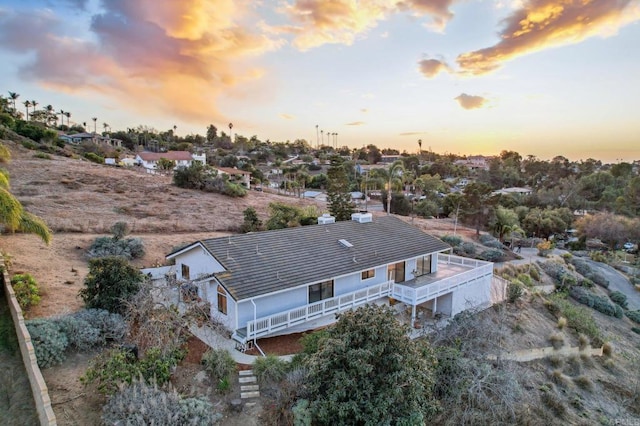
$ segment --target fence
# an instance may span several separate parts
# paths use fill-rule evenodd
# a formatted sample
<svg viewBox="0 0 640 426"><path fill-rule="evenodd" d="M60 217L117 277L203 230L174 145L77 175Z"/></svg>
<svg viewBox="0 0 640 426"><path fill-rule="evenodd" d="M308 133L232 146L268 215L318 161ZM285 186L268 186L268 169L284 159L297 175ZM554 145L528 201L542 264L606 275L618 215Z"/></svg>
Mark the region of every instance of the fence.
<svg viewBox="0 0 640 426"><path fill-rule="evenodd" d="M10 310L15 328L24 365L26 371L30 382L33 396L41 426L53 426L57 424L55 415L52 408L47 386L42 375L36 358L34 349L29 332L26 326L22 312L10 283L9 277L4 266L4 262L0 258L0 266L3 275L2 280L6 297Z"/></svg>

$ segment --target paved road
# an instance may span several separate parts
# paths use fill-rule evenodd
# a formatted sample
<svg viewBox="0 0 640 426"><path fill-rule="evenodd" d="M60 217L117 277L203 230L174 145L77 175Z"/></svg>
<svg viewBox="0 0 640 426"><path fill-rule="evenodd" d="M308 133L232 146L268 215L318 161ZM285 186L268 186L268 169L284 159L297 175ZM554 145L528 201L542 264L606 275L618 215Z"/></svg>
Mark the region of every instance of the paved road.
<svg viewBox="0 0 640 426"><path fill-rule="evenodd" d="M588 258L582 258L595 270L603 275L609 283L609 290L614 291L619 291L627 296L628 306L628 310L636 310L640 309L640 294L623 274L614 268L606 264L593 261ZM496 267L503 267L505 263L520 264L536 263L537 260L545 260L537 255L537 248L527 248L523 247L520 254L523 258L506 262L496 263ZM561 255L567 251L555 249L553 254L557 255Z"/></svg>
<svg viewBox="0 0 640 426"><path fill-rule="evenodd" d="M582 258L594 269L602 274L606 278L609 283L609 290L614 291L619 291L627 296L628 306L629 310L636 310L640 309L640 293L633 287L629 281L621 272L606 264L593 261L587 258Z"/></svg>

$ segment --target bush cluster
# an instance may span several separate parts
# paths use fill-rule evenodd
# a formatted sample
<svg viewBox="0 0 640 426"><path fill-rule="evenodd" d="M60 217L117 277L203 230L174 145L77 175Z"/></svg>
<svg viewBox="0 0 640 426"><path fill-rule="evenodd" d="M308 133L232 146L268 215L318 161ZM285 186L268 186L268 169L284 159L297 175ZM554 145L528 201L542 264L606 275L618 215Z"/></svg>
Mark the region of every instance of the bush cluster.
<svg viewBox="0 0 640 426"><path fill-rule="evenodd" d="M225 380L229 380L231 376L236 370L236 364L230 353L224 349L209 349L202 357L202 363L213 380L218 383Z"/></svg>
<svg viewBox="0 0 640 426"><path fill-rule="evenodd" d="M479 257L484 260L491 262L499 262L503 260L505 255L503 251L498 249L491 249L483 251L479 255Z"/></svg>
<svg viewBox="0 0 640 426"><path fill-rule="evenodd" d="M609 294L609 298L616 304L620 306L621 308L626 309L627 309L628 305L627 300L627 296L624 294L618 291L614 291Z"/></svg>
<svg viewBox="0 0 640 426"><path fill-rule="evenodd" d="M32 275L27 273L23 274L17 274L12 277L10 281L19 305L22 310L26 310L40 302L39 287Z"/></svg>
<svg viewBox="0 0 640 426"><path fill-rule="evenodd" d="M446 243L452 246L453 247L459 246L462 242L462 238L458 236L452 235L446 235L442 237L441 236L441 240Z"/></svg>
<svg viewBox="0 0 640 426"><path fill-rule="evenodd" d="M560 317L566 318L568 326L572 328L578 333L582 333L589 337L596 346L600 340L600 332L596 323L589 310L575 305L571 303L560 295L553 295L550 299L547 305L550 311Z"/></svg>
<svg viewBox="0 0 640 426"><path fill-rule="evenodd" d="M95 153L91 152L88 152L84 154L84 157L90 161L99 164L104 164L104 157L102 157Z"/></svg>
<svg viewBox="0 0 640 426"><path fill-rule="evenodd" d="M577 272L594 283L604 288L608 288L609 284L605 277L601 274L595 271L591 267L584 259L578 258L574 256L569 261L574 267Z"/></svg>
<svg viewBox="0 0 640 426"><path fill-rule="evenodd" d="M629 319L636 323L640 324L640 310L635 310L637 311L626 311L625 314Z"/></svg>
<svg viewBox="0 0 640 426"><path fill-rule="evenodd" d="M121 256L129 260L141 258L145 255L144 245L141 239L139 238L117 239L105 236L96 238L88 250L87 256L91 258L113 256Z"/></svg>
<svg viewBox="0 0 640 426"><path fill-rule="evenodd" d="M507 289L507 299L509 303L514 303L522 297L524 293L524 287L523 283L518 280L513 280L508 283Z"/></svg>
<svg viewBox="0 0 640 426"><path fill-rule="evenodd" d="M70 348L81 351L85 351L103 344L110 340L119 340L124 336L127 327L123 317L103 310L89 309L76 313L49 319L37 319L25 321L29 331L40 368L47 368L60 363L66 359L66 350Z"/></svg>
<svg viewBox="0 0 640 426"><path fill-rule="evenodd" d="M147 425L151 424L160 425L211 425L219 422L223 416L219 413L215 413L213 405L204 398L181 398L174 390L166 391L160 389L154 384L150 385L142 381L136 381L113 395L103 408L102 419L105 424Z"/></svg>
<svg viewBox="0 0 640 426"><path fill-rule="evenodd" d="M460 247L465 254L470 256L475 255L476 251L476 247L473 243L467 242L463 242L460 246Z"/></svg>
<svg viewBox="0 0 640 426"><path fill-rule="evenodd" d="M260 357L255 360L253 364L253 371L260 383L264 384L277 383L284 379L288 370L288 363L274 355L270 354L265 357Z"/></svg>
<svg viewBox="0 0 640 426"><path fill-rule="evenodd" d="M125 347L118 347L102 353L92 360L91 364L80 380L85 384L95 383L100 392L107 395L112 395L123 385L131 384L138 378L143 379L148 383L166 384L169 380L172 368L184 358L185 350L176 349L165 354L158 348L150 348L140 360L130 349Z"/></svg>
<svg viewBox="0 0 640 426"><path fill-rule="evenodd" d="M618 318L622 318L623 314L622 308L618 305L609 303L608 299L604 297L598 296L581 287L574 287L570 289L570 296L580 303L588 306L606 315Z"/></svg>
<svg viewBox="0 0 640 426"><path fill-rule="evenodd" d="M551 261L544 262L538 262L538 263L542 270L554 280L556 287L563 288L568 288L574 286L578 284L578 280L566 267L559 263Z"/></svg>
<svg viewBox="0 0 640 426"><path fill-rule="evenodd" d="M210 169L198 162L194 162L188 167L179 167L175 169L173 177L173 183L177 186L182 188L195 189L210 192L214 192L233 197L244 197L247 193L246 189L239 184L228 180L226 176L215 175Z"/></svg>

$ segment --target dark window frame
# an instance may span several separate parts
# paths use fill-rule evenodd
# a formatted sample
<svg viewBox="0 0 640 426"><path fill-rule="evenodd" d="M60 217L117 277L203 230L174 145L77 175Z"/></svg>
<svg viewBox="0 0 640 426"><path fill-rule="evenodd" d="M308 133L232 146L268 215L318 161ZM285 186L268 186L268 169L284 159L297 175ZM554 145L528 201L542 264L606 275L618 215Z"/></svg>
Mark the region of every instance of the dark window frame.
<svg viewBox="0 0 640 426"><path fill-rule="evenodd" d="M220 285L218 285L217 290L217 306L218 312L223 313L221 314L227 315L228 313L227 298L227 294L224 288Z"/></svg>
<svg viewBox="0 0 640 426"><path fill-rule="evenodd" d="M368 269L370 270L362 271L361 276L361 280L372 279L370 278L375 278L375 269Z"/></svg>
<svg viewBox="0 0 640 426"><path fill-rule="evenodd" d="M308 296L309 304L315 303L320 301L334 297L334 280L329 280L323 282L311 285L308 288Z"/></svg>
<svg viewBox="0 0 640 426"><path fill-rule="evenodd" d="M183 263L182 265L181 263L181 275L183 279L189 280L190 278L190 270L189 266Z"/></svg>

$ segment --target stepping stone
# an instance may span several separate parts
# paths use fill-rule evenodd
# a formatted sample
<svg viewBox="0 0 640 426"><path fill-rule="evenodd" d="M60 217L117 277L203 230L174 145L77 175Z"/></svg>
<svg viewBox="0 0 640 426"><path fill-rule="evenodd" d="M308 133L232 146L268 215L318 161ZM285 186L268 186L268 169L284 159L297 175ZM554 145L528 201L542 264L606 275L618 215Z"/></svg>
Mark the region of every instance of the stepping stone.
<svg viewBox="0 0 640 426"><path fill-rule="evenodd" d="M239 376L249 376L253 375L253 371L251 370L242 370L240 371L239 372Z"/></svg>
<svg viewBox="0 0 640 426"><path fill-rule="evenodd" d="M242 398L240 399L252 398L256 398L260 396L260 392L258 391L254 391L250 392L241 392L240 397Z"/></svg>
<svg viewBox="0 0 640 426"><path fill-rule="evenodd" d="M257 381L256 377L254 376L249 376L245 377L240 377L239 379L239 383L243 384L244 383L256 383Z"/></svg>
<svg viewBox="0 0 640 426"><path fill-rule="evenodd" d="M241 385L240 388L241 392L250 391L258 391L259 389L259 385Z"/></svg>

